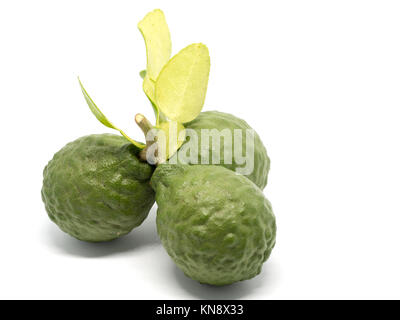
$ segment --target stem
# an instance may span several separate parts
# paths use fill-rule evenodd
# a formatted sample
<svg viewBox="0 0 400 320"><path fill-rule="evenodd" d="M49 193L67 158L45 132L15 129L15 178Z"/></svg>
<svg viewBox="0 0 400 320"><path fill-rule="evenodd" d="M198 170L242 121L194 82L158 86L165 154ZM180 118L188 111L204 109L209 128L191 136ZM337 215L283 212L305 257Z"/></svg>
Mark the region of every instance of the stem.
<svg viewBox="0 0 400 320"><path fill-rule="evenodd" d="M149 120L143 115L139 113L140 114L136 114L135 119L135 121L139 127L140 127L144 134L146 136L148 132L152 129L153 129L153 126Z"/></svg>
<svg viewBox="0 0 400 320"><path fill-rule="evenodd" d="M147 153L147 147L146 147L139 152L139 156L140 160L141 160L145 162L147 162L146 151Z"/></svg>
<svg viewBox="0 0 400 320"><path fill-rule="evenodd" d="M156 142L155 140L147 140L147 135L150 130L154 128L154 127L151 123L144 115L140 114L136 114L135 119L135 121L140 128L143 132L145 136L146 142L146 147L140 151L139 156L140 160L147 161L147 152L148 148Z"/></svg>

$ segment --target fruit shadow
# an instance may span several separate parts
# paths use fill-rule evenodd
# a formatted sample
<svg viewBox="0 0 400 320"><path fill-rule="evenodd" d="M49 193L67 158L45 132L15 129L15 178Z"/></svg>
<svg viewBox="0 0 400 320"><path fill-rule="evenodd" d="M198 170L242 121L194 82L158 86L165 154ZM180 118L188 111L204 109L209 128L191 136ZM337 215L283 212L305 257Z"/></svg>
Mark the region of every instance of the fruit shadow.
<svg viewBox="0 0 400 320"><path fill-rule="evenodd" d="M224 286L213 286L205 284L202 284L189 278L178 268L174 265L173 272L179 285L193 296L200 299L213 300L229 300L242 299L250 295L255 294L260 288L264 295L268 295L268 290L273 288L275 279L275 270L272 264L267 262L263 267L262 273L252 279ZM260 298L263 299L267 299L267 296Z"/></svg>
<svg viewBox="0 0 400 320"><path fill-rule="evenodd" d="M57 226L53 224L47 224L47 229L45 233L46 237L45 241L49 245L54 248L59 252L63 254L77 256L87 258L97 258L102 257L139 250L146 246L161 245L156 230L155 219L156 209L153 207L149 214L148 218L138 227L134 229L127 235L113 241L98 243L91 243L78 240L59 230Z"/></svg>

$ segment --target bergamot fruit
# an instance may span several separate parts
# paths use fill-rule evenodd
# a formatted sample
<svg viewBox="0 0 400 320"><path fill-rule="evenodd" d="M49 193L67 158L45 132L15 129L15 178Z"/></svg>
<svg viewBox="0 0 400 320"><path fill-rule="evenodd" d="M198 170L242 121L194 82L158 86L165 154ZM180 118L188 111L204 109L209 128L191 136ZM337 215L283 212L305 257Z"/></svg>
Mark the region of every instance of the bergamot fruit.
<svg viewBox="0 0 400 320"><path fill-rule="evenodd" d="M113 240L128 233L134 228L140 225L147 216L154 202L154 193L149 183L154 169L149 164L139 161L138 157L139 149L124 138L113 134L95 134L82 137L68 144L55 154L53 158L44 169L43 176L42 198L49 218L58 225L61 230L80 240L96 242Z"/></svg>
<svg viewBox="0 0 400 320"><path fill-rule="evenodd" d="M219 165L233 171L237 171L249 164L242 162L246 155L250 164L252 161L252 168L250 167L248 172L242 173L257 185L260 189L264 189L267 184L270 165L270 160L265 147L258 134L243 120L231 114L215 111L202 112L193 120L185 124L186 132L186 141L175 155L171 161L186 164L208 164ZM236 141L235 130L241 137L241 143ZM193 160L189 154L196 148L196 155ZM241 148L236 151L240 154L239 158L235 152L238 146Z"/></svg>
<svg viewBox="0 0 400 320"><path fill-rule="evenodd" d="M214 285L225 285L252 278L260 273L263 263L268 259L275 244L276 230L275 218L270 203L264 196L262 192L255 184L245 177L220 166L204 165L177 165L165 164L157 167L151 180L151 184L156 192L156 201L158 205L157 220L157 228L162 244L177 266L189 277L202 283Z"/></svg>

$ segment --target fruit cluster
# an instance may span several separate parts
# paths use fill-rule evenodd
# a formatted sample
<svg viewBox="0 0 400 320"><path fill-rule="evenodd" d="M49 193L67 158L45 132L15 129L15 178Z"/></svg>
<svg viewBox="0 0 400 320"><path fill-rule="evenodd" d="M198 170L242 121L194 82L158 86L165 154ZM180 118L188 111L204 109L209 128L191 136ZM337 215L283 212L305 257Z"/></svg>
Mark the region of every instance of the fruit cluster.
<svg viewBox="0 0 400 320"><path fill-rule="evenodd" d="M147 53L147 68L139 74L143 77L143 90L149 99L155 114L155 126L142 115L137 113L135 120L146 136L146 144L132 139L108 120L92 100L80 81L81 89L92 112L103 125L117 130L123 135L101 134L85 136L69 143L55 154L44 170L42 197L48 215L63 231L80 240L94 242L109 241L125 235L144 221L155 201L157 202L157 231L164 247L177 266L189 277L203 283L214 285L224 285L251 278L260 273L263 264L268 258L275 244L276 230L275 218L270 203L261 192L267 184L270 161L261 139L246 122L230 114L215 111L201 112L205 98L210 67L208 48L202 44L191 44L171 58L171 43L169 30L162 10L153 10L138 25L145 41ZM244 170L243 151L251 158L250 170ZM247 133L246 139L238 133Z"/></svg>

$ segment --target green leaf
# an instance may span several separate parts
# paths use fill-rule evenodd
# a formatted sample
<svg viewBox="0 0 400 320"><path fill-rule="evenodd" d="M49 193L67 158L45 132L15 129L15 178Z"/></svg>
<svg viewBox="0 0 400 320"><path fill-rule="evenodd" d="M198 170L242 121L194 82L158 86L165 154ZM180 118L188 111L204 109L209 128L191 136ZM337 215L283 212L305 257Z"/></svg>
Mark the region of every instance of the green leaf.
<svg viewBox="0 0 400 320"><path fill-rule="evenodd" d="M190 45L182 50L176 55L164 66L157 79L155 85L155 100L158 107L168 118L181 123L185 123L195 119L200 112L204 104L208 82L210 66L210 59L207 47L202 43Z"/></svg>
<svg viewBox="0 0 400 320"><path fill-rule="evenodd" d="M144 39L147 53L147 66L146 70L149 78L154 81L156 80L161 70L171 57L171 41L169 29L162 11L157 9L147 14L139 23L138 27Z"/></svg>
<svg viewBox="0 0 400 320"><path fill-rule="evenodd" d="M155 92L154 94L155 88L155 82L147 77L145 77L143 83L143 90L150 101L156 118L156 125L160 124L162 122L166 122L167 120L166 116L161 112L160 111L155 102Z"/></svg>
<svg viewBox="0 0 400 320"><path fill-rule="evenodd" d="M143 91L144 91L146 95L153 104L155 104L155 82L152 80L147 76L143 79Z"/></svg>
<svg viewBox="0 0 400 320"><path fill-rule="evenodd" d="M159 124L163 117L160 113L155 101L155 95L154 91L155 85L155 81L164 65L169 61L171 54L171 41L169 29L162 11L157 9L147 14L139 23L138 27L145 41L147 57L147 69L142 71L140 74L143 79L143 90L150 101L151 102L156 119L156 124Z"/></svg>
<svg viewBox="0 0 400 320"><path fill-rule="evenodd" d="M146 70L142 70L142 72L141 70L139 74L142 79L144 79L147 73L147 71Z"/></svg>
<svg viewBox="0 0 400 320"><path fill-rule="evenodd" d="M155 85L154 81L150 79L150 78L146 76L143 81L143 90L150 101L156 118L156 124L159 124L160 120L160 112L156 104L155 103L155 97L154 93Z"/></svg>
<svg viewBox="0 0 400 320"><path fill-rule="evenodd" d="M164 122L160 124L157 128L163 131L165 135L166 139L164 154L162 154L162 150L159 155L163 162L171 158L174 153L181 147L185 139L185 127L180 123L174 121L172 122Z"/></svg>
<svg viewBox="0 0 400 320"><path fill-rule="evenodd" d="M82 92L89 107L92 112L98 120L99 121L105 126L109 128L114 129L118 131L129 141L137 147L141 149L142 149L146 146L144 144L136 141L127 136L123 131L112 124L105 116L100 110L91 98L83 86L78 76L78 79Z"/></svg>

